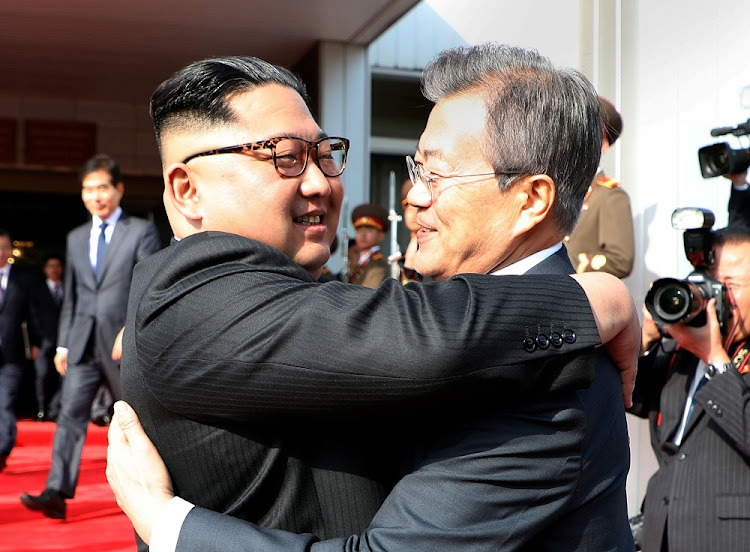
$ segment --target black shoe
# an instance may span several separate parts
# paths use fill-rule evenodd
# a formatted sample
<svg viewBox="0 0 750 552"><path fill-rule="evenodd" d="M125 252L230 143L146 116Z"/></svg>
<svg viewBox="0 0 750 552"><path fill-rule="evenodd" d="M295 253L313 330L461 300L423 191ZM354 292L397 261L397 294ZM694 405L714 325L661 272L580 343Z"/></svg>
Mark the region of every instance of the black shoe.
<svg viewBox="0 0 750 552"><path fill-rule="evenodd" d="M2 472L6 466L7 464L7 460L8 456L6 455L0 455L0 472Z"/></svg>
<svg viewBox="0 0 750 552"><path fill-rule="evenodd" d="M111 419L109 415L105 415L103 416L97 416L92 418L91 421L93 424L102 427L104 427L109 425L111 421Z"/></svg>
<svg viewBox="0 0 750 552"><path fill-rule="evenodd" d="M45 414L44 410L39 410L36 416L36 421L37 421L41 422L45 420Z"/></svg>
<svg viewBox="0 0 750 552"><path fill-rule="evenodd" d="M55 519L65 519L66 515L66 505L65 500L58 491L46 489L38 496L36 496L25 493L21 495L21 501L28 509L36 511L40 511L46 516Z"/></svg>

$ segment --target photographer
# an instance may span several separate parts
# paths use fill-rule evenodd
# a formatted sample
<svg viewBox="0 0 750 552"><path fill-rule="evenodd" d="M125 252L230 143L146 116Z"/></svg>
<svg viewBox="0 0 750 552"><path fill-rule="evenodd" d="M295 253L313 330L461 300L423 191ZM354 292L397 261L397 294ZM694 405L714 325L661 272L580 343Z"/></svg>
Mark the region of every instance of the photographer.
<svg viewBox="0 0 750 552"><path fill-rule="evenodd" d="M709 275L726 285L726 321L722 335L716 313L716 299L711 299L706 308L707 323L699 328L683 323L664 327L672 339L663 339L653 319L645 309L642 333L642 351L631 413L650 420L651 440L660 468L650 479L643 507L644 524L642 544L645 551L750 550L750 386L750 354L750 228L732 227L715 232L713 246L715 262L709 267Z"/></svg>
<svg viewBox="0 0 750 552"><path fill-rule="evenodd" d="M747 170L739 173L725 175L725 177L732 181L732 188L728 205L729 219L728 226L738 226L750 227L750 187L747 181Z"/></svg>

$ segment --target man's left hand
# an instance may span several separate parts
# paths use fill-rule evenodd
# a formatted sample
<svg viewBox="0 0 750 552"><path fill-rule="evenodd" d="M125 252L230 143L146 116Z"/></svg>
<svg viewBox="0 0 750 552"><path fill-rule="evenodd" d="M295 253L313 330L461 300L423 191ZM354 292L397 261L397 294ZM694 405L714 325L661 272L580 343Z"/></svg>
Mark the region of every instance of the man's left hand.
<svg viewBox="0 0 750 552"><path fill-rule="evenodd" d="M128 517L139 536L148 544L151 539L152 525L166 505L174 496L171 480L167 469L158 452L144 431L134 410L126 402L118 401L114 406L115 413L109 427L106 476L120 507Z"/></svg>
<svg viewBox="0 0 750 552"><path fill-rule="evenodd" d="M679 345L707 363L712 362L727 363L731 360L725 350L715 308L716 301L713 297L706 306L707 323L700 327L695 327L681 324L666 326L667 332L676 340Z"/></svg>

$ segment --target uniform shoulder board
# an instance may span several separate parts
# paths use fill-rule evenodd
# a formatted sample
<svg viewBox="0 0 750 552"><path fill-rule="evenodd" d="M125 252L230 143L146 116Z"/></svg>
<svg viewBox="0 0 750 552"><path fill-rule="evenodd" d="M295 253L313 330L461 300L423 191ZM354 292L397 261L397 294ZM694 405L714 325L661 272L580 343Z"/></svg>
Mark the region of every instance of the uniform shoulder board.
<svg viewBox="0 0 750 552"><path fill-rule="evenodd" d="M596 185L603 186L610 189L615 188L620 186L620 182L613 178L609 177L605 175L601 175L596 181Z"/></svg>

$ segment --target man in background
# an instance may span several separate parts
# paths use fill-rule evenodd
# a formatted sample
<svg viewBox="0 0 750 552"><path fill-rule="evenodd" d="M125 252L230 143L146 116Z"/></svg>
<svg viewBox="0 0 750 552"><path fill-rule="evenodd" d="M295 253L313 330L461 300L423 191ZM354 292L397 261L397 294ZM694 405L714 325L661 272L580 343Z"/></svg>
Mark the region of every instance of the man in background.
<svg viewBox="0 0 750 552"><path fill-rule="evenodd" d="M27 323L28 334L32 347L29 353L33 358L38 352L37 321L33 301L34 285L32 275L8 262L12 259L12 242L10 232L0 228L0 472L4 469L15 442L17 433L16 423L15 404L22 378L24 366L27 360L27 350L22 328L23 321Z"/></svg>
<svg viewBox="0 0 750 552"><path fill-rule="evenodd" d="M649 312L645 308L642 335L642 355L640 360L632 413L649 420L652 446L660 467L650 478L643 506L643 550L679 552L698 550L750 550L750 516L746 507L750 501L750 354L750 232L747 227L737 226L719 230L714 235L714 261L709 274L724 284L727 290L725 336L721 333L713 298L706 308L707 322L698 328L686 323L664 327L672 339L664 339Z"/></svg>
<svg viewBox="0 0 750 552"><path fill-rule="evenodd" d="M64 296L61 310L57 350L54 360L57 370L63 377L60 410L53 442L52 463L44 490L40 495L23 494L20 499L27 508L38 511L51 518L64 519L66 515L66 500L74 497L79 471L81 455L91 414L91 407L100 384L104 381L115 400L121 397L119 362L111 358L116 337L124 325L129 291L134 265L160 248L159 234L153 223L128 215L120 206L124 188L119 165L109 156L101 154L90 158L80 171L83 203L91 215L91 221L72 230L67 238Z"/></svg>
<svg viewBox="0 0 750 552"><path fill-rule="evenodd" d="M634 259L634 239L632 217L629 198L619 182L599 169L585 196L579 221L565 242L572 262L578 273L593 271L607 272L621 278L627 277L632 270ZM619 137L623 128L622 118L610 101L599 97L604 136L602 143L602 156L606 153Z"/></svg>
<svg viewBox="0 0 750 552"><path fill-rule="evenodd" d="M61 257L56 255L48 255L44 260L42 269L46 279L37 286L34 298L37 308L41 341L40 351L34 362L35 370L35 393L37 404L36 420L56 420L59 408L59 399L60 377L54 366L60 313L64 293L63 288L63 261Z"/></svg>
<svg viewBox="0 0 750 552"><path fill-rule="evenodd" d="M359 254L356 260L356 264L351 267L349 282L374 289L378 287L389 275L389 265L380 249L380 245L383 241L388 220L388 213L386 209L378 204L368 203L357 206L352 213L352 221L356 232L355 239Z"/></svg>

